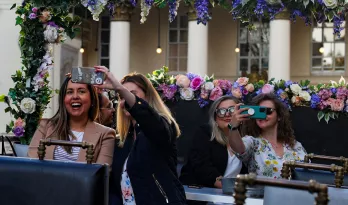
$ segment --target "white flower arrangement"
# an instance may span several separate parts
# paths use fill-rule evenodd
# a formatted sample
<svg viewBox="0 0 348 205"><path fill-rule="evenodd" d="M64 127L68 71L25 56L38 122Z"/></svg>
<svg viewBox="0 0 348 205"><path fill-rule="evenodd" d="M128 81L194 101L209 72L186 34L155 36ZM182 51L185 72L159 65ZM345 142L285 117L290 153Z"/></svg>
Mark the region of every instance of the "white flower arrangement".
<svg viewBox="0 0 348 205"><path fill-rule="evenodd" d="M31 114L35 112L36 104L36 103L33 99L29 98L23 98L21 102L20 103L20 107L23 112L27 114Z"/></svg>

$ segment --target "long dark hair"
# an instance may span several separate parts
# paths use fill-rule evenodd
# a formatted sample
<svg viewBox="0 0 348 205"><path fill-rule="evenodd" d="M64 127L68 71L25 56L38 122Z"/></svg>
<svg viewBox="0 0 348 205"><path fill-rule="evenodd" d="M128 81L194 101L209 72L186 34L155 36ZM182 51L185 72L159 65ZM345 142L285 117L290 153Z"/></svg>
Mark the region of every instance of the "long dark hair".
<svg viewBox="0 0 348 205"><path fill-rule="evenodd" d="M294 132L292 128L292 125L288 108L273 94L261 94L253 98L251 104L255 105L259 105L262 102L268 100L273 102L279 121L278 120L277 133L277 139L283 143L287 144L293 148L295 144L295 139ZM256 137L259 137L261 133L261 130L256 123L255 119L251 119L243 124L242 131L243 136L248 135Z"/></svg>
<svg viewBox="0 0 348 205"><path fill-rule="evenodd" d="M70 141L69 136L70 135L74 137L75 137L70 129L69 122L69 115L67 111L64 103L64 99L66 94L68 84L71 79L70 77L67 77L63 83L60 89L59 94L59 105L57 113L51 118L48 121L47 125L49 126L53 126L53 133L46 137L47 138L51 138L49 137L55 136L60 140ZM89 91L91 100L91 108L89 109L88 116L89 120L94 121L96 118L98 114L99 110L99 103L97 93L93 86L87 83L87 87ZM68 147L64 146L64 149L69 153L71 153L71 147Z"/></svg>

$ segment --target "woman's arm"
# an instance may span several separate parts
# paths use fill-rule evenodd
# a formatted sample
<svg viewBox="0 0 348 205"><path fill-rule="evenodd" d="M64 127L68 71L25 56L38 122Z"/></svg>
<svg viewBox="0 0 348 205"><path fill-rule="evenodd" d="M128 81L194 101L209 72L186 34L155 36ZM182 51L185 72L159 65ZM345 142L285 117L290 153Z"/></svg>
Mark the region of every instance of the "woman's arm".
<svg viewBox="0 0 348 205"><path fill-rule="evenodd" d="M239 130L237 129L243 121L248 120L249 115L247 114L240 114L244 111L248 109L247 108L239 109L239 108L241 104L239 104L235 106L235 110L232 115L230 124L232 129L228 128L221 128L224 130L229 130L228 133L229 144L232 150L237 153L240 154L244 153L246 149L241 136Z"/></svg>

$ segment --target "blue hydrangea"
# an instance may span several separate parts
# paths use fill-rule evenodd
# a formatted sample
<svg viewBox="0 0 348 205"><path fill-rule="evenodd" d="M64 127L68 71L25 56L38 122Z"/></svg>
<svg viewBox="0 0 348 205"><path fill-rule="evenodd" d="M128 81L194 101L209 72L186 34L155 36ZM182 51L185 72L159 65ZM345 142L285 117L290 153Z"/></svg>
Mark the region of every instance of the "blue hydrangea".
<svg viewBox="0 0 348 205"><path fill-rule="evenodd" d="M186 75L189 79L191 82L195 77L199 76L195 74L190 72L191 73L187 73Z"/></svg>
<svg viewBox="0 0 348 205"><path fill-rule="evenodd" d="M290 80L289 80L285 82L285 87L288 87L294 83Z"/></svg>
<svg viewBox="0 0 348 205"><path fill-rule="evenodd" d="M336 88L331 88L331 92L334 94L336 94L337 90Z"/></svg>
<svg viewBox="0 0 348 205"><path fill-rule="evenodd" d="M321 100L319 96L316 94L312 94L311 97L311 108L316 108L318 104L319 104Z"/></svg>
<svg viewBox="0 0 348 205"><path fill-rule="evenodd" d="M209 100L205 100L200 97L198 99L198 103L201 108L202 108L208 105L209 104Z"/></svg>

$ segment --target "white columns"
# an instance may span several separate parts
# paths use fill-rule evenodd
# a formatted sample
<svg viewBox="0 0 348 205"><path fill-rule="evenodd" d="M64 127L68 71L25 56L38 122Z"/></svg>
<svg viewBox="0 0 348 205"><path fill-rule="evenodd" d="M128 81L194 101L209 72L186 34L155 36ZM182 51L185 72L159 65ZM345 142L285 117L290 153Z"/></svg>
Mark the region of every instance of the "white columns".
<svg viewBox="0 0 348 205"><path fill-rule="evenodd" d="M21 55L18 43L19 38L20 26L15 26L15 19L17 15L15 14L15 10L10 10L11 6L15 3L21 4L21 1L13 0L0 0L0 23L1 27L0 38L0 60L2 67L1 71L0 88L0 95L8 95L9 89L14 86L14 84L10 76L14 74L16 70L20 70L21 66ZM6 128L5 125L9 123L11 119L10 113L5 113L4 110L7 107L5 103L0 102L0 132L5 132Z"/></svg>
<svg viewBox="0 0 348 205"><path fill-rule="evenodd" d="M130 72L130 25L131 13L132 7L116 7L114 16L111 22L110 29L111 27L110 38L110 71L114 74L116 78L121 79Z"/></svg>
<svg viewBox="0 0 348 205"><path fill-rule="evenodd" d="M269 57L269 74L268 72L269 79L274 78L277 80L290 80L290 22L289 18L282 18L282 15L287 16L283 14L279 14L275 19L270 22L270 34Z"/></svg>
<svg viewBox="0 0 348 205"><path fill-rule="evenodd" d="M199 24L198 26L196 18L196 14L191 11L190 13L189 11L188 33L188 55L187 60L188 58L187 67L187 71L190 72L204 76L208 71L208 23L207 25Z"/></svg>

